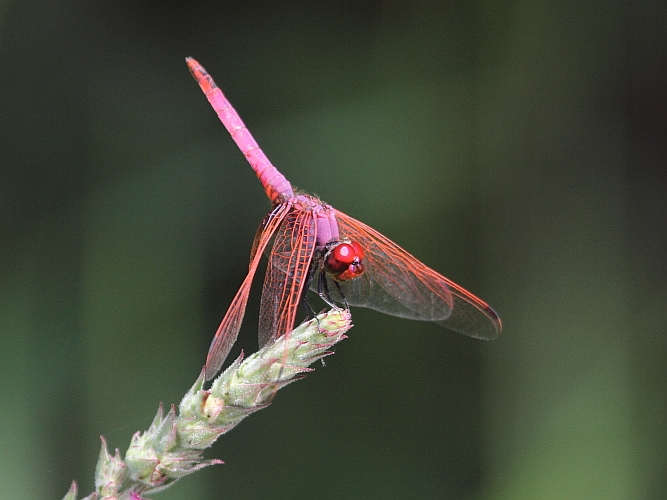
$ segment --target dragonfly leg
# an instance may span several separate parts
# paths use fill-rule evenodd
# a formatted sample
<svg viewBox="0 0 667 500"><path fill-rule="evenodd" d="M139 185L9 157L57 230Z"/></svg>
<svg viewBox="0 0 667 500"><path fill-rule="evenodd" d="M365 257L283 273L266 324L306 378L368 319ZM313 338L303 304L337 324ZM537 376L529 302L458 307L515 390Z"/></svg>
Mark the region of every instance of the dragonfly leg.
<svg viewBox="0 0 667 500"><path fill-rule="evenodd" d="M349 306L346 299L344 294L340 286L339 282L334 280L334 283L343 301L345 310L349 310Z"/></svg>
<svg viewBox="0 0 667 500"><path fill-rule="evenodd" d="M305 320L309 320L315 318L316 316L315 312L314 311L306 299L304 298L301 302L303 308L306 316Z"/></svg>
<svg viewBox="0 0 667 500"><path fill-rule="evenodd" d="M307 320L314 318L316 315L314 311L310 305L307 300L307 294L314 278L318 266L312 264L311 267L306 278L300 300L301 304L304 309Z"/></svg>
<svg viewBox="0 0 667 500"><path fill-rule="evenodd" d="M334 309L339 310L340 308L335 302L330 293L326 276L326 272L322 270L320 273L318 281L318 293L323 301L328 305ZM338 283L339 282L334 281L338 291L345 305L346 310L348 307L347 303Z"/></svg>

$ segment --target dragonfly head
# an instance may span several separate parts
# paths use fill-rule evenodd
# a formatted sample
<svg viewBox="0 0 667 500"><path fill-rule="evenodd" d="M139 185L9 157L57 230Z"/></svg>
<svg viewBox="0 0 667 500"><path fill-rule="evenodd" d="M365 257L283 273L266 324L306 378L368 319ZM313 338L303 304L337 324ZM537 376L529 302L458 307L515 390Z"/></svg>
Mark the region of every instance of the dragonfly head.
<svg viewBox="0 0 667 500"><path fill-rule="evenodd" d="M364 273L364 267L363 263L364 257L364 253L363 249L359 243L355 241L347 241L338 243L330 249L325 256L324 263L324 268L327 273L332 275L336 281L346 281L358 277Z"/></svg>

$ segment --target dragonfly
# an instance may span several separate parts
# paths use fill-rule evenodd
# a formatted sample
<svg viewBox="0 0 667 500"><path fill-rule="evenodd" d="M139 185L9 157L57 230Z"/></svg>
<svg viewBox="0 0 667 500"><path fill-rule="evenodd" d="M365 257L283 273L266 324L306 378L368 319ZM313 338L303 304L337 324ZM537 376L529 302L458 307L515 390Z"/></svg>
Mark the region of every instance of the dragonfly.
<svg viewBox="0 0 667 500"><path fill-rule="evenodd" d="M258 228L252 246L248 272L218 328L209 348L205 372L208 381L217 374L236 340L244 317L251 285L262 256L266 253L268 260L260 303L258 338L261 347L292 331L301 303L312 312L306 301L306 293L312 288L331 308L362 306L398 317L434 322L449 329L476 338L494 340L502 331L502 322L495 310L485 302L424 264L376 230L308 194L295 192L286 177L278 171L261 149L235 110L211 77L195 59L188 57L186 61L191 73L219 118L258 177L273 207Z"/></svg>

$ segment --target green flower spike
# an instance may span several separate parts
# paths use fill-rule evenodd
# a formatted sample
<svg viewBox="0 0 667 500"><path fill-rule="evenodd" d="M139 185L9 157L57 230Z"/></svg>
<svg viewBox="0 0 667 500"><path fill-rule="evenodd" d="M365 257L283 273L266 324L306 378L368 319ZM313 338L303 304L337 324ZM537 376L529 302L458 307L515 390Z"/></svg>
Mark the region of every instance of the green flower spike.
<svg viewBox="0 0 667 500"><path fill-rule="evenodd" d="M269 405L277 390L298 379L313 370L309 365L330 354L332 346L345 338L345 333L352 325L349 311L334 310L321 314L243 360L243 354L214 381L210 389L204 390L205 376L203 371L181 402L178 412L173 404L165 417L161 404L149 429L143 433L136 432L123 461L118 450L111 456L103 437L95 477L96 491L82 500L143 500L143 495L156 492L169 486L182 477L208 466L224 463L219 459L203 460L202 452L248 415ZM77 500L77 486L74 481L63 500Z"/></svg>

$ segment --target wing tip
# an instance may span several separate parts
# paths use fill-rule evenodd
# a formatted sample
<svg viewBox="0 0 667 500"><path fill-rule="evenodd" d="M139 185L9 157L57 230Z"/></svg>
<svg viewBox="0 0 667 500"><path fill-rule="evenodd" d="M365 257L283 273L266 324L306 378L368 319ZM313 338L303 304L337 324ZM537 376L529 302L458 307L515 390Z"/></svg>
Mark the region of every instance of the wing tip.
<svg viewBox="0 0 667 500"><path fill-rule="evenodd" d="M493 324L495 332L493 334L486 337L485 338L489 340L493 340L497 338L502 331L503 326L502 321L498 313L489 305L485 303L485 309L489 318Z"/></svg>

